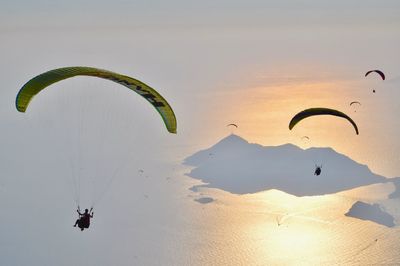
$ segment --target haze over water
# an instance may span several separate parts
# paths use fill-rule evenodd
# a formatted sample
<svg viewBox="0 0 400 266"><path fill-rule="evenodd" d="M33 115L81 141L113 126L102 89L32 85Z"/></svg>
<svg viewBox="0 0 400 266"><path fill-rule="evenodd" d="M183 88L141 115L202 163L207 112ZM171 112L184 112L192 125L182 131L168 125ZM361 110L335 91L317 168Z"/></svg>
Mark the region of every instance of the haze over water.
<svg viewBox="0 0 400 266"><path fill-rule="evenodd" d="M396 1L217 1L185 2L178 1L114 2L6 1L0 11L0 35L2 86L0 101L2 177L0 181L0 265L339 265L398 264L400 260L399 226L388 228L375 223L343 216L357 200L381 204L399 222L399 199L386 199L395 190L392 184L378 184L330 195L298 197L276 190L240 195L213 188L189 189L201 182L184 175L192 169L182 165L183 159L200 150L208 148L233 132L251 142L267 146L292 143L303 148L330 147L369 167L374 173L388 177L400 176L399 159L399 88L400 4ZM168 134L157 112L138 96L112 83L102 80L78 78L61 82L33 100L30 111L22 115L15 110L14 101L19 88L33 76L54 68L77 65L100 67L138 78L158 90L174 108L178 122L178 135ZM89 205L92 195L100 194L115 170L119 173L95 208L95 217L90 229L82 233L71 228L76 216L71 176L83 175L81 204ZM346 121L329 117L309 118L289 132L288 125L292 116L303 109L321 106L334 108L349 114L359 126L360 135L356 136ZM363 77L369 69L382 69L387 76L386 82L373 75ZM214 200L203 205L194 200L207 197ZM362 105L355 110L348 104L358 100ZM235 122L240 128L233 130L225 126ZM300 140L305 134L311 141ZM325 168L329 169L329 162L323 162Z"/></svg>

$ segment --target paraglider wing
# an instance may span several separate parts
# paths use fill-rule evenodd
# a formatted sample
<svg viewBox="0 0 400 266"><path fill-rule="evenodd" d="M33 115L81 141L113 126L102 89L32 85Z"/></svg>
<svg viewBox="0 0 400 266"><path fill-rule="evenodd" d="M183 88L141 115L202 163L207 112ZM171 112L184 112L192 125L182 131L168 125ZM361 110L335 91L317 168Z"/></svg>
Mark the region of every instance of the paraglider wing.
<svg viewBox="0 0 400 266"><path fill-rule="evenodd" d="M348 116L342 112L333 109L325 108L311 108L304 110L295 115L291 120L289 124L289 129L292 130L294 126L302 120L309 117L319 115L331 115L344 118L348 120L353 126L355 130L357 135L359 134L358 128L355 122Z"/></svg>
<svg viewBox="0 0 400 266"><path fill-rule="evenodd" d="M170 133L176 133L177 124L175 115L172 109L168 103L159 93L149 86L142 82L133 78L106 70L89 67L66 67L48 71L37 76L28 81L20 90L16 98L16 107L19 112L25 112L32 98L42 90L52 84L62 80L77 76L89 76L101 78L113 81L122 85L134 91L146 99L151 104L154 106L161 116L167 128Z"/></svg>
<svg viewBox="0 0 400 266"><path fill-rule="evenodd" d="M300 138L303 140L305 139L309 140L309 137L308 136L304 136Z"/></svg>
<svg viewBox="0 0 400 266"><path fill-rule="evenodd" d="M365 77L367 77L370 73L374 72L379 74L381 76L382 80L385 80L385 75L382 71L378 70L371 70L367 72L366 71Z"/></svg>
<svg viewBox="0 0 400 266"><path fill-rule="evenodd" d="M229 126L233 126L237 128L239 127L235 124L231 123L232 124L228 124L227 127Z"/></svg>
<svg viewBox="0 0 400 266"><path fill-rule="evenodd" d="M361 105L361 103L357 101L354 101L350 103L350 106L354 105L352 104L357 104Z"/></svg>

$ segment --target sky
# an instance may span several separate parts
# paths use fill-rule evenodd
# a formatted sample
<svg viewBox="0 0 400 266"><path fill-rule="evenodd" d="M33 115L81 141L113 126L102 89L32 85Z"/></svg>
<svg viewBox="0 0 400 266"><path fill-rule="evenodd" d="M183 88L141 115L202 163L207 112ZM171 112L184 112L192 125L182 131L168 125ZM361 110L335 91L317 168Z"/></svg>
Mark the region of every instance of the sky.
<svg viewBox="0 0 400 266"><path fill-rule="evenodd" d="M72 65L97 66L137 77L154 87L162 89L161 93L171 102L178 117L180 135L176 136L177 144L193 140L191 145L211 144L216 138L226 133L225 124L234 121L242 125L239 132L252 141L268 145L299 141L299 135L286 131L286 124L295 113L312 105L323 105L349 111L348 103L354 100L362 101L364 112L356 114L361 128L361 136L350 145L338 142L354 136L335 137L335 141L315 136L312 145L333 146L360 161L371 165L374 170L392 176L398 175L397 158L392 153L399 148L392 142L383 144L381 140L397 136L397 122L390 116L397 111L398 59L398 4L394 1L364 1L362 5L355 1L269 1L167 2L104 2L100 1L83 3L44 1L31 3L7 2L2 12L3 51L9 51L3 60L13 82L8 87L18 87L34 75L51 68ZM389 78L385 84L374 78L363 79L363 73L372 68L383 69ZM377 95L370 95L371 87L380 87ZM378 153L380 162L367 156ZM16 73L24 73L18 84ZM10 89L8 98L14 97L15 91ZM306 126L301 134L310 135ZM372 139L376 145L364 145ZM371 115L376 117L373 123L368 120ZM298 101L299 94L305 100Z"/></svg>
<svg viewBox="0 0 400 266"><path fill-rule="evenodd" d="M40 265L64 261L81 248L71 245L79 240L60 224L56 246L66 240L70 248L49 258L31 247L35 241L49 240L54 232L42 225L35 231L43 217L38 217L15 238L12 233L24 224L21 212L28 208L28 214L55 212L54 219L69 221L76 204L69 189L75 190L73 181L81 175L87 178L87 187L95 176L101 176L97 191L89 194L102 194L102 189L116 172L117 179L98 207L102 211L115 209L114 213L140 209L143 220L139 222L135 234L149 219L165 221L171 218L170 227L189 226L184 213L193 206L178 201L188 193L184 178L178 179L166 189L159 183L144 178L132 180L129 175L140 176L138 168L165 181L166 175L174 175L185 157L213 144L232 132L225 125L236 122L240 129L233 131L246 139L266 146L293 143L302 147L330 147L369 167L373 172L389 177L399 176L400 145L397 140L400 130L400 125L396 115L399 111L400 60L398 50L400 43L400 2L394 1L144 1L6 1L0 10L0 36L2 89L0 93L0 112L2 136L0 140L3 175L3 208L12 212L5 220L13 224L0 246L7 246L7 264L26 264L32 260ZM15 96L24 83L34 76L53 68L79 65L103 68L134 77L152 86L166 98L176 113L178 124L178 135L172 135L167 132L157 112L142 99L121 87L103 80L76 78L55 85L35 98L26 114L15 111ZM331 118L317 118L302 122L292 132L287 128L290 118L300 110L318 106L325 106L339 109L351 115L359 126L361 134L357 137L346 122ZM156 223L147 243L134 244L140 257L151 258L146 252L153 246L154 252L163 253L168 245L152 245L164 228ZM112 237L110 232L90 237L87 243L129 235L120 228ZM383 82L375 76L363 77L369 69L382 69L388 78ZM158 195L150 205L142 204L148 191ZM128 257L129 252L122 249L111 254L106 258ZM90 254L101 254L106 244L94 247ZM177 209L176 213L160 208L159 202ZM363 103L356 111L348 105L355 100ZM16 260L18 247L29 254ZM149 206L164 210L155 214L146 211ZM127 221L134 221L139 211L132 211ZM306 134L311 140L305 144L300 138ZM118 217L112 223L129 223ZM158 261L147 261L150 265L163 264ZM180 234L165 239L169 243ZM82 201L89 204L83 195Z"/></svg>

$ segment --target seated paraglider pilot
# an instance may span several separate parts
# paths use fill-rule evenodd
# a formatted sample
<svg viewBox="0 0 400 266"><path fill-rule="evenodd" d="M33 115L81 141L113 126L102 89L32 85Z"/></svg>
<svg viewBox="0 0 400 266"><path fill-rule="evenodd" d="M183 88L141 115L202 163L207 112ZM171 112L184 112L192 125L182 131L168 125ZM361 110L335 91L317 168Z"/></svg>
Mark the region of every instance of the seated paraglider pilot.
<svg viewBox="0 0 400 266"><path fill-rule="evenodd" d="M320 175L322 170L321 171L322 165L320 166L316 165L316 169L315 170L314 175L319 176Z"/></svg>
<svg viewBox="0 0 400 266"><path fill-rule="evenodd" d="M79 207L78 207L77 211L79 215L79 219L75 221L74 227L78 226L81 230L82 232L85 228L89 228L90 224L90 219L93 218L93 213L94 215L93 208L90 209L90 213L88 209L87 210L86 208L84 213L81 213Z"/></svg>

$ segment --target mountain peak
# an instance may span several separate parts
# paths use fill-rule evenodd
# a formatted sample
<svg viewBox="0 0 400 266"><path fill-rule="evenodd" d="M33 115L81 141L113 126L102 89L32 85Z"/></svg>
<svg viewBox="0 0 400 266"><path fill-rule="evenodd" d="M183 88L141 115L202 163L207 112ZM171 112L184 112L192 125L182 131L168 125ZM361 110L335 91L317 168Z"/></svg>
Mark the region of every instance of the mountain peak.
<svg viewBox="0 0 400 266"><path fill-rule="evenodd" d="M231 134L224 138L214 145L214 146L225 145L230 145L228 146L237 145L249 144L248 141L241 137L232 133L233 134Z"/></svg>

